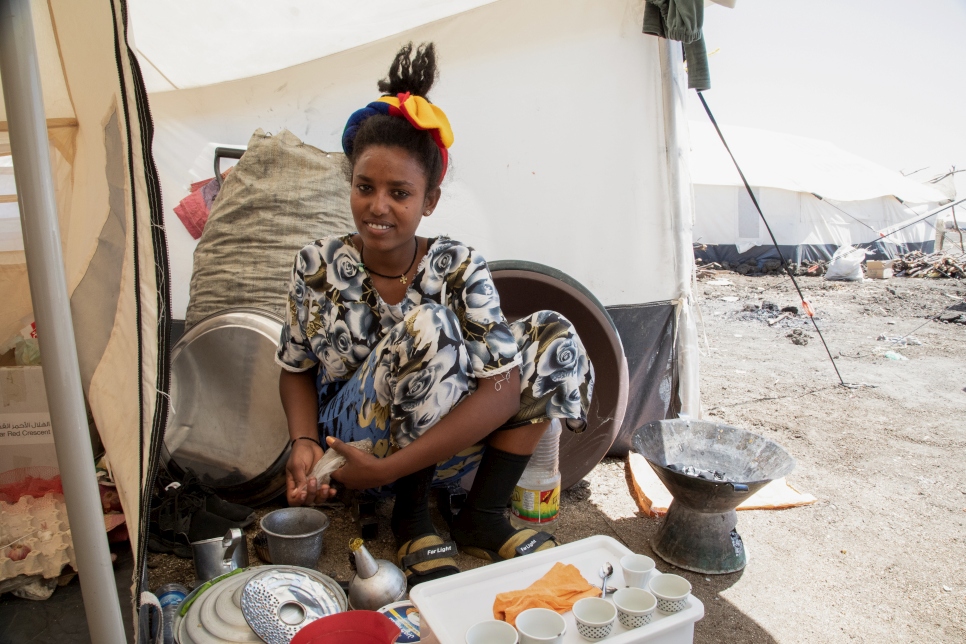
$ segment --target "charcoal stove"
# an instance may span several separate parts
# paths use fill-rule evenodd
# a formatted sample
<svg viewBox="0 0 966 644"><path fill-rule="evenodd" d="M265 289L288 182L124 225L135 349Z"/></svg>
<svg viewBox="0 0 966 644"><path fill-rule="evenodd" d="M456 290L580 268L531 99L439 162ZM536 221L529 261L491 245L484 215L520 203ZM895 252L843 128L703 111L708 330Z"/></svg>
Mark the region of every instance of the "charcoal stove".
<svg viewBox="0 0 966 644"><path fill-rule="evenodd" d="M668 563L684 569L707 574L725 574L741 570L747 563L746 547L737 531L737 506L771 481L789 474L795 467L795 460L777 443L742 429L714 422L684 419L655 421L637 429L632 440L632 448L644 457L673 497L663 524L651 541L652 550ZM705 476L688 475L686 471Z"/></svg>

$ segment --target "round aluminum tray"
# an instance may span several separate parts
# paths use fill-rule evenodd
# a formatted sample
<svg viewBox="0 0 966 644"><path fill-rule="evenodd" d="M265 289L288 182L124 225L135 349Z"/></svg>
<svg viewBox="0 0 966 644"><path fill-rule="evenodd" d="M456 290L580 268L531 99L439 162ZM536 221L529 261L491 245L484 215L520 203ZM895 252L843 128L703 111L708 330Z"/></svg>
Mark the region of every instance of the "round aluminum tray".
<svg viewBox="0 0 966 644"><path fill-rule="evenodd" d="M162 456L168 469L177 477L190 467L205 484L215 489L220 496L254 506L272 498L285 488L284 469L289 447L286 419L278 391L279 368L274 359L282 324L278 318L255 309L231 309L203 319L185 333L172 350L171 379L171 412L165 436Z"/></svg>

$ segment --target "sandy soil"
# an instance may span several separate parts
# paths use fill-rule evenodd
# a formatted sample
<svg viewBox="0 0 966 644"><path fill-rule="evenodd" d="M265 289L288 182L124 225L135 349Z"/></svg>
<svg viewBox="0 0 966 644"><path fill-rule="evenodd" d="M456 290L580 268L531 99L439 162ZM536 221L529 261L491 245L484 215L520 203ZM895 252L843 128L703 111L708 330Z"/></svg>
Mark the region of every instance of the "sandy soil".
<svg viewBox="0 0 966 644"><path fill-rule="evenodd" d="M780 307L801 304L787 278L718 274L732 284L697 284L703 322L701 381L705 417L753 430L781 443L799 462L789 482L819 499L813 506L782 511L740 512L738 528L752 558L743 572L713 577L685 572L707 612L696 628L695 642L966 642L966 351L966 326L927 320L966 295L966 285L953 281L898 279L837 284L817 278L800 278L844 380L860 387L842 387L817 335L800 315L769 327L765 319L777 313L758 310L764 300ZM565 543L596 534L612 535L636 552L652 554L648 544L660 521L641 516L629 493L623 461L608 458L589 474L583 487L564 494L558 535ZM333 509L319 570L343 581L350 577L347 544L359 531L344 510ZM190 582L190 561L152 554L149 560L150 588L169 581ZM381 536L368 545L377 557L392 558L394 548L388 528L389 503L381 503ZM809 337L804 347L786 336L799 328ZM464 570L482 563L461 554L459 561ZM877 337L897 337L911 334L902 346ZM908 359L889 360L887 350Z"/></svg>

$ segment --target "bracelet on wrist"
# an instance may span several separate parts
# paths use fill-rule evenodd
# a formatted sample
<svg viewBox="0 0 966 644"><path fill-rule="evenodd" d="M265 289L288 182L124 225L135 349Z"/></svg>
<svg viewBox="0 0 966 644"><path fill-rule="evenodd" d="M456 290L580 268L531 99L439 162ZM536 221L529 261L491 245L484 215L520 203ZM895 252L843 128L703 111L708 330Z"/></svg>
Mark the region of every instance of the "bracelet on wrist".
<svg viewBox="0 0 966 644"><path fill-rule="evenodd" d="M291 444L293 447L297 440L303 439L311 441L322 447L320 441L314 438L307 436L300 436L292 439Z"/></svg>

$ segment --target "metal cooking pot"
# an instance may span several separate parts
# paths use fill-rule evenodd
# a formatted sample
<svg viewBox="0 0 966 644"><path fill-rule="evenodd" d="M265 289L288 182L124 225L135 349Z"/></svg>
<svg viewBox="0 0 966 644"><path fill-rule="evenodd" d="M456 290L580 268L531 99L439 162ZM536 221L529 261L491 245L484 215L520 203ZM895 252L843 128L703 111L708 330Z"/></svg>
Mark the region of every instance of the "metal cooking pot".
<svg viewBox="0 0 966 644"><path fill-rule="evenodd" d="M196 578L193 585L197 586L205 582L230 572L238 568L246 568L249 564L247 541L245 535L240 528L231 528L224 536L199 541L191 542L192 554Z"/></svg>
<svg viewBox="0 0 966 644"><path fill-rule="evenodd" d="M288 457L289 441L286 419L278 391L280 367L273 361L283 321L258 309L229 309L203 319L188 330L172 349L171 380L171 413L165 435L162 459L170 473L179 479L189 467L222 498L251 505L267 502L285 489L284 467Z"/></svg>

